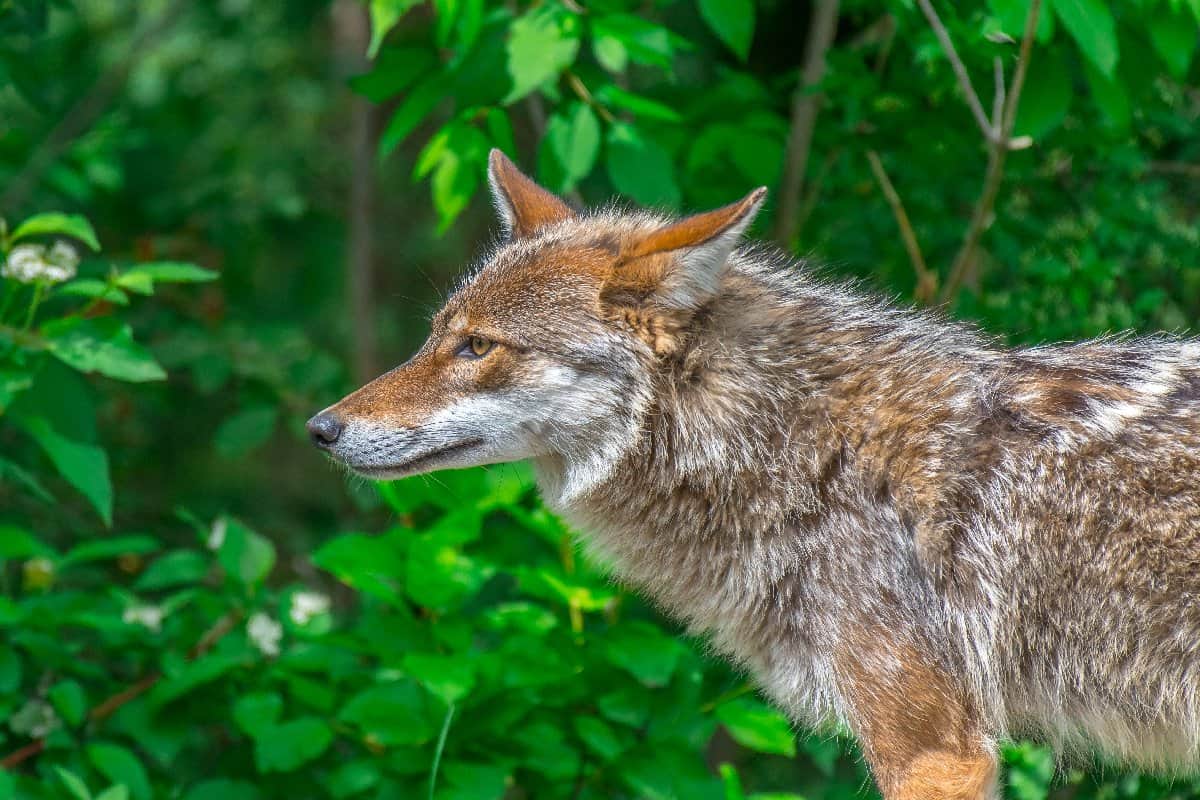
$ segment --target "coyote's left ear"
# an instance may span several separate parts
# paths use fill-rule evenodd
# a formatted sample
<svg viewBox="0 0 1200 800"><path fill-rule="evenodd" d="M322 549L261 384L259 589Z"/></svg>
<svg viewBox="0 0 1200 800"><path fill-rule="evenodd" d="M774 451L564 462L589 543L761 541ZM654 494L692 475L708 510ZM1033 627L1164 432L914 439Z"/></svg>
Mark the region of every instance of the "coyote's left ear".
<svg viewBox="0 0 1200 800"><path fill-rule="evenodd" d="M693 310L715 295L729 257L760 208L768 190L761 186L739 201L712 211L694 215L654 231L635 243L623 256L622 262L604 287L608 298L632 294L640 300L653 299L654 305L668 309Z"/></svg>
<svg viewBox="0 0 1200 800"><path fill-rule="evenodd" d="M570 218L574 213L566 203L521 172L512 161L498 149L493 149L489 155L488 179L493 199L506 233L517 239L532 235L544 226Z"/></svg>

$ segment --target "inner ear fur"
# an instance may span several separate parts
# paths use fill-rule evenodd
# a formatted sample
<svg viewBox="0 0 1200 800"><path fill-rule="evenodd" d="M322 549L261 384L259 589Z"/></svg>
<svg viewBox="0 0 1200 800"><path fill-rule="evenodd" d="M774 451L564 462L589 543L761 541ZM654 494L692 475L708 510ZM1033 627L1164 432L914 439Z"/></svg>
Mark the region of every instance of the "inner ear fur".
<svg viewBox="0 0 1200 800"><path fill-rule="evenodd" d="M506 233L515 238L532 236L545 226L568 219L575 214L566 203L521 172L511 160L498 149L493 149L489 155L488 179L493 199Z"/></svg>
<svg viewBox="0 0 1200 800"><path fill-rule="evenodd" d="M610 305L638 306L650 304L664 310L694 310L709 300L717 291L729 257L761 206L766 194L766 187L760 187L736 202L715 210L690 216L651 232L629 246L602 289L601 300Z"/></svg>

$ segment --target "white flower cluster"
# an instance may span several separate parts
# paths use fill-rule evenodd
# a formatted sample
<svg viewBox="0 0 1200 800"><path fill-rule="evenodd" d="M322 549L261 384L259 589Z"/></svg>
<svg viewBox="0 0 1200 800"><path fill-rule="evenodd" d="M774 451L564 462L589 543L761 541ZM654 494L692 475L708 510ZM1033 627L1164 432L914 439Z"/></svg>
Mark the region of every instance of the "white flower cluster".
<svg viewBox="0 0 1200 800"><path fill-rule="evenodd" d="M8 724L14 733L32 738L42 738L59 727L61 723L53 708L47 703L40 699L30 699L18 710L9 717Z"/></svg>
<svg viewBox="0 0 1200 800"><path fill-rule="evenodd" d="M39 244L21 244L12 248L0 270L0 276L13 279L22 283L44 282L49 283L60 283L75 277L80 258L76 249L68 243L61 241L48 248Z"/></svg>
<svg viewBox="0 0 1200 800"><path fill-rule="evenodd" d="M226 518L220 517L213 521L211 526L210 533L206 541L206 545L210 550L215 551L220 550L224 543L226 537L228 524Z"/></svg>
<svg viewBox="0 0 1200 800"><path fill-rule="evenodd" d="M164 609L158 606L146 605L136 605L125 608L121 619L127 624L139 624L156 633L161 630L161 624L165 614Z"/></svg>
<svg viewBox="0 0 1200 800"><path fill-rule="evenodd" d="M278 656L280 652L280 642L283 632L281 624L262 612L258 612L252 615L247 623L247 635L255 647L264 655L270 657Z"/></svg>
<svg viewBox="0 0 1200 800"><path fill-rule="evenodd" d="M304 591L295 593L292 597L289 612L290 619L297 625L301 626L306 625L313 618L329 611L330 607L330 597L317 592Z"/></svg>

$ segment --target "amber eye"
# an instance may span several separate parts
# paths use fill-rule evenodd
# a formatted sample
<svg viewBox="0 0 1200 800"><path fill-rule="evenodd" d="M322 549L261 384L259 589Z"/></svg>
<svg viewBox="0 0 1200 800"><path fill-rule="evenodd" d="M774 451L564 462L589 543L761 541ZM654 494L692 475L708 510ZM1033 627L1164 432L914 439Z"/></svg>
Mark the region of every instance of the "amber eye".
<svg viewBox="0 0 1200 800"><path fill-rule="evenodd" d="M481 357L487 354L492 348L494 343L490 340L481 336L471 336L468 342L468 347L471 353L477 357Z"/></svg>

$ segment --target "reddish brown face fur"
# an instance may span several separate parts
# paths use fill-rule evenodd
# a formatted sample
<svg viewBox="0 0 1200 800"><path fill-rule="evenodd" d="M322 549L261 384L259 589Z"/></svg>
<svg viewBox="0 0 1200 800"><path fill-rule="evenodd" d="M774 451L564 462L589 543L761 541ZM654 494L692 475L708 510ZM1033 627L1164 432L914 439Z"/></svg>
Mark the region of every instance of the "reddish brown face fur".
<svg viewBox="0 0 1200 800"><path fill-rule="evenodd" d="M685 320L715 287L713 274L762 200L761 190L736 204L670 224L648 214L602 214L580 217L497 154L493 157L490 181L510 237L433 318L429 340L409 362L378 378L315 417L310 424L314 442L351 468L372 476L397 476L431 469L573 454L615 434L600 422L629 416L614 408L618 398L633 399L633 367L671 349ZM489 343L484 352L472 347L472 341Z"/></svg>

